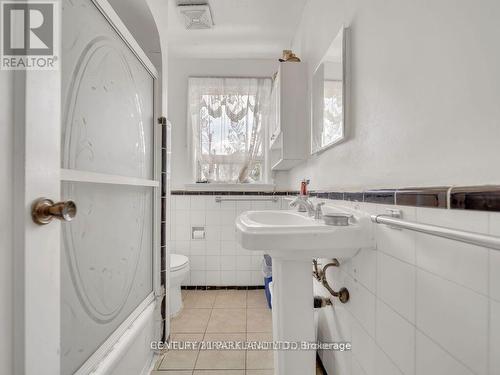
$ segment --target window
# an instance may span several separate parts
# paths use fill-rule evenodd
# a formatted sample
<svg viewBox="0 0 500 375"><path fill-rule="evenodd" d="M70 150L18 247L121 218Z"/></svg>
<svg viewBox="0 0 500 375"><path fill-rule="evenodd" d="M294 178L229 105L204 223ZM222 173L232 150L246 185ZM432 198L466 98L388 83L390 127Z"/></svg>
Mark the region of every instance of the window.
<svg viewBox="0 0 500 375"><path fill-rule="evenodd" d="M263 182L265 177L264 146L264 132L267 125L267 116L271 86L271 79L259 78L189 78L189 122L191 126L195 175L196 182L241 183Z"/></svg>

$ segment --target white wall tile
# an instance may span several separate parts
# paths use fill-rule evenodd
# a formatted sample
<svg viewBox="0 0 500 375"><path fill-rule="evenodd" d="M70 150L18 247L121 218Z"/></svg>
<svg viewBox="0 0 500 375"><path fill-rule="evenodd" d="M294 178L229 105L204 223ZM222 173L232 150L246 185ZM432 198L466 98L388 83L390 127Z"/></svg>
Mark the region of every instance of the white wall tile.
<svg viewBox="0 0 500 375"><path fill-rule="evenodd" d="M416 331L416 375L442 375L446 374L459 375L474 375L470 370L435 343L419 331Z"/></svg>
<svg viewBox="0 0 500 375"><path fill-rule="evenodd" d="M446 239L419 233L416 238L416 260L418 266L453 281L472 289L480 293L487 294L488 286L488 250L484 248ZM488 214L484 212L473 212L469 211L417 208L417 218L419 222L465 230L482 233L488 233Z"/></svg>
<svg viewBox="0 0 500 375"><path fill-rule="evenodd" d="M206 265L205 261L206 261L205 256L194 255L190 255L189 259L190 265L191 270L196 271L205 271L206 269Z"/></svg>
<svg viewBox="0 0 500 375"><path fill-rule="evenodd" d="M267 202L263 201L256 201L252 202L252 210L256 210L258 211L263 210L267 210L268 208Z"/></svg>
<svg viewBox="0 0 500 375"><path fill-rule="evenodd" d="M389 355L400 370L406 375L410 375L415 373L415 327L391 309L383 302L377 299L376 324L376 340L385 353Z"/></svg>
<svg viewBox="0 0 500 375"><path fill-rule="evenodd" d="M495 301L490 301L490 321L491 319L490 328L490 349L489 353L490 361L490 366L489 375L496 375L500 374L500 303Z"/></svg>
<svg viewBox="0 0 500 375"><path fill-rule="evenodd" d="M228 286L232 286L236 285L236 271L234 270L222 270L221 273L221 285Z"/></svg>
<svg viewBox="0 0 500 375"><path fill-rule="evenodd" d="M203 210L194 210L192 209L188 212L190 212L190 222L191 226L204 226L205 224L205 211Z"/></svg>
<svg viewBox="0 0 500 375"><path fill-rule="evenodd" d="M369 334L373 337L375 336L375 313L376 297L365 287L348 276L346 276L343 285L339 283L333 284L336 289L340 289L344 285L349 290L350 298L345 306L360 323Z"/></svg>
<svg viewBox="0 0 500 375"><path fill-rule="evenodd" d="M237 243L234 241L222 241L221 244L221 255L236 255L237 253Z"/></svg>
<svg viewBox="0 0 500 375"><path fill-rule="evenodd" d="M263 276L261 271L251 271L251 285L255 286L264 285L264 276Z"/></svg>
<svg viewBox="0 0 500 375"><path fill-rule="evenodd" d="M217 270L217 271L221 269L221 260L220 256L207 256L206 259L206 270L209 271L213 271Z"/></svg>
<svg viewBox="0 0 500 375"><path fill-rule="evenodd" d="M252 270L251 263L251 256L237 256L236 259L236 270L238 271L242 270L246 271L250 271Z"/></svg>
<svg viewBox="0 0 500 375"><path fill-rule="evenodd" d="M377 254L376 250L362 249L353 257L349 263L351 267L349 268L351 273L350 274L355 280L359 282L374 294L376 291L376 284Z"/></svg>
<svg viewBox="0 0 500 375"><path fill-rule="evenodd" d="M375 236L378 250L393 256L411 264L415 264L415 232L407 230L394 229L384 225L375 225L376 229ZM403 220L416 221L416 209L412 207L396 206L390 207L401 210ZM381 206L377 213L382 214L387 213L386 209L390 206Z"/></svg>
<svg viewBox="0 0 500 375"><path fill-rule="evenodd" d="M220 242L221 238L221 230L220 226L209 225L205 225L205 237L206 241Z"/></svg>
<svg viewBox="0 0 500 375"><path fill-rule="evenodd" d="M221 285L221 271L217 271L206 271L206 285L214 286L218 286Z"/></svg>
<svg viewBox="0 0 500 375"><path fill-rule="evenodd" d="M236 211L238 212L242 212L252 210L252 202L250 201L238 201L240 202L236 202ZM252 197L248 197L246 198L250 198Z"/></svg>
<svg viewBox="0 0 500 375"><path fill-rule="evenodd" d="M191 236L190 229L191 229L189 225L177 225L176 224L173 238L177 241L189 241Z"/></svg>
<svg viewBox="0 0 500 375"><path fill-rule="evenodd" d="M236 229L234 224L232 225L226 226L222 226L221 229L221 240L224 241L236 241Z"/></svg>
<svg viewBox="0 0 500 375"><path fill-rule="evenodd" d="M285 199L285 197L281 199L281 209L284 210L291 210L290 204L293 198L286 197Z"/></svg>
<svg viewBox="0 0 500 375"><path fill-rule="evenodd" d="M205 202L205 209L208 210L216 210L218 211L222 209L222 203L218 202L215 201L215 196L207 196Z"/></svg>
<svg viewBox="0 0 500 375"><path fill-rule="evenodd" d="M266 209L269 210L279 210L281 207L281 198L276 201L277 202L270 201L266 202Z"/></svg>
<svg viewBox="0 0 500 375"><path fill-rule="evenodd" d="M190 255L204 255L206 254L205 241L201 240L191 240L190 243Z"/></svg>
<svg viewBox="0 0 500 375"><path fill-rule="evenodd" d="M252 281L252 275L251 271L237 271L236 274L236 285L243 286L251 285Z"/></svg>
<svg viewBox="0 0 500 375"><path fill-rule="evenodd" d="M210 210L206 210L206 224L210 226L219 226L221 223L221 210L216 210L212 209Z"/></svg>
<svg viewBox="0 0 500 375"><path fill-rule="evenodd" d="M206 198L208 197L202 196L191 196L190 199L190 209L193 210L205 210L205 206Z"/></svg>
<svg viewBox="0 0 500 375"><path fill-rule="evenodd" d="M250 250L247 250L243 248L237 243L236 250L236 255L241 256L247 256L251 257L252 256L254 252Z"/></svg>
<svg viewBox="0 0 500 375"><path fill-rule="evenodd" d="M500 301L500 251L490 249L489 252L489 272L490 278L489 282L490 290L490 297L496 300L496 301ZM489 233L496 236L500 236L500 213L491 213L489 220Z"/></svg>
<svg viewBox="0 0 500 375"><path fill-rule="evenodd" d="M174 224L177 225L189 225L190 221L190 214L189 210L178 210L174 211Z"/></svg>
<svg viewBox="0 0 500 375"><path fill-rule="evenodd" d="M190 197L188 196L173 196L175 203L174 202L175 208L175 210L189 210L190 208Z"/></svg>
<svg viewBox="0 0 500 375"><path fill-rule="evenodd" d="M222 210L220 211L221 225L226 226L235 226L236 214L236 212L231 210Z"/></svg>
<svg viewBox="0 0 500 375"><path fill-rule="evenodd" d="M262 267L262 263L263 257L262 255L252 255L251 258L251 270L260 271Z"/></svg>
<svg viewBox="0 0 500 375"><path fill-rule="evenodd" d="M194 270L190 271L190 285L201 286L207 285L206 284L206 271L201 271Z"/></svg>
<svg viewBox="0 0 500 375"><path fill-rule="evenodd" d="M224 255L220 257L221 263L221 270L226 271L235 271L236 269L236 256L224 256Z"/></svg>
<svg viewBox="0 0 500 375"><path fill-rule="evenodd" d="M377 278L377 293L379 298L412 323L415 323L415 291L416 271L414 266L394 258L379 251L378 253Z"/></svg>
<svg viewBox="0 0 500 375"><path fill-rule="evenodd" d="M232 201L222 201L221 203L220 201L218 208L221 210L227 210L235 212L236 208L236 202ZM208 209L208 204L207 207Z"/></svg>
<svg viewBox="0 0 500 375"><path fill-rule="evenodd" d="M416 317L417 327L428 336L447 349L454 357L459 358L470 368L479 374L485 374L487 365L488 311L488 302L487 298L472 291L449 281L442 279L423 270L417 270Z"/></svg>
<svg viewBox="0 0 500 375"><path fill-rule="evenodd" d="M206 243L206 255L220 255L221 253L221 242L219 241L211 241L207 240Z"/></svg>

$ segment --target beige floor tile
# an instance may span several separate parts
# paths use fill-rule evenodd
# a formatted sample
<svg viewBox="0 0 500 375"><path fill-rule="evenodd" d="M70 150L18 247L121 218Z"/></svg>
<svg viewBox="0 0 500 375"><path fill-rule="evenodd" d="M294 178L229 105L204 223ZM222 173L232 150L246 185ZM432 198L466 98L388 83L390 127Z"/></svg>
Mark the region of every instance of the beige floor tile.
<svg viewBox="0 0 500 375"><path fill-rule="evenodd" d="M174 342L178 342L178 345L184 345L185 349L188 345L193 346L194 346L193 350L198 350L199 346L203 339L204 335L204 333L175 333L171 335L171 341Z"/></svg>
<svg viewBox="0 0 500 375"><path fill-rule="evenodd" d="M246 309L213 309L207 329L207 332L212 333L242 333L246 332Z"/></svg>
<svg viewBox="0 0 500 375"><path fill-rule="evenodd" d="M172 350L167 352L164 356L162 363L160 365L159 370L193 370L197 359L198 353L197 351L183 350Z"/></svg>
<svg viewBox="0 0 500 375"><path fill-rule="evenodd" d="M217 295L217 291L204 291L192 290L187 293L183 301L185 308L212 308L214 304Z"/></svg>
<svg viewBox="0 0 500 375"><path fill-rule="evenodd" d="M246 375L274 375L274 370L269 369L267 370L248 370L246 371Z"/></svg>
<svg viewBox="0 0 500 375"><path fill-rule="evenodd" d="M194 371L193 375L245 375L245 371L243 370L202 370L198 371Z"/></svg>
<svg viewBox="0 0 500 375"><path fill-rule="evenodd" d="M155 370L157 371L152 371L150 375L192 375L192 370L186 371L180 371L172 370L174 371L159 370Z"/></svg>
<svg viewBox="0 0 500 375"><path fill-rule="evenodd" d="M245 369L245 350L233 350L221 349L219 350L201 350L199 353L195 368L197 370L233 370L237 369L241 370ZM207 333L204 338L204 342L210 342L214 343L223 342L244 342L246 336L244 333L238 334L239 333L211 334Z"/></svg>
<svg viewBox="0 0 500 375"><path fill-rule="evenodd" d="M179 315L172 319L171 324L171 329L172 333L204 333L206 329L211 312L211 309L189 309L185 308Z"/></svg>
<svg viewBox="0 0 500 375"><path fill-rule="evenodd" d="M272 315L271 310L267 309L252 309L248 308L247 311L247 332L272 332Z"/></svg>
<svg viewBox="0 0 500 375"><path fill-rule="evenodd" d="M257 290L248 290L247 295L247 308L268 308L265 292L262 288Z"/></svg>
<svg viewBox="0 0 500 375"><path fill-rule="evenodd" d="M274 350L248 350L246 357L246 369L274 369ZM247 342L272 342L272 333L247 333Z"/></svg>
<svg viewBox="0 0 500 375"><path fill-rule="evenodd" d="M219 290L216 297L214 308L246 308L247 291L245 290Z"/></svg>

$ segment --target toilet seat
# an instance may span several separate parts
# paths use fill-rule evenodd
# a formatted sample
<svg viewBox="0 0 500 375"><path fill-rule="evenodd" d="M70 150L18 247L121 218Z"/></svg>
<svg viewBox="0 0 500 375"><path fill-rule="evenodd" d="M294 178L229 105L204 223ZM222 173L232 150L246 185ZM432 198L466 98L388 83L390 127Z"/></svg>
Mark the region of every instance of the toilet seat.
<svg viewBox="0 0 500 375"><path fill-rule="evenodd" d="M186 267L189 261L189 260L186 256L178 254L171 254L170 257L170 271L175 271L180 270Z"/></svg>

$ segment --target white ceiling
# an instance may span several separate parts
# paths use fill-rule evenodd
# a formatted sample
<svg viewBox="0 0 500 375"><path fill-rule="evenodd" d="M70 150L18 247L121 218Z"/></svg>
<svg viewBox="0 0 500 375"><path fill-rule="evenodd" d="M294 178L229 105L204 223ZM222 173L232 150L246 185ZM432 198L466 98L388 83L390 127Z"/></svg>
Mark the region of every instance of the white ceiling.
<svg viewBox="0 0 500 375"><path fill-rule="evenodd" d="M301 19L303 9L307 0L209 0L215 25L212 29L198 30L186 30L181 16L176 8L176 0L169 0L168 24L169 46L169 55L178 58L279 58L283 49L289 48L297 27Z"/></svg>

